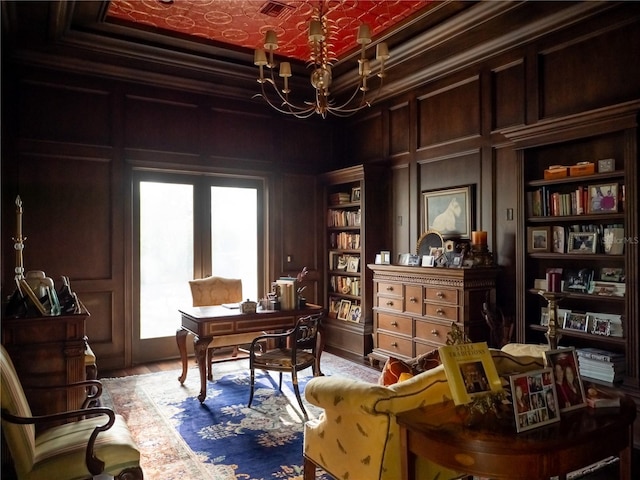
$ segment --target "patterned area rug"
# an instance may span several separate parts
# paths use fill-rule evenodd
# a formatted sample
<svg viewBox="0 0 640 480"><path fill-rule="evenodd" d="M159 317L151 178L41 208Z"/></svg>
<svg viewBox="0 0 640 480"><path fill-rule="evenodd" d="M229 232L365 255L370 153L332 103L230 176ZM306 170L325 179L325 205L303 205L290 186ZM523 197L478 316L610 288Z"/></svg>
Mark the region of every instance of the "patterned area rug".
<svg viewBox="0 0 640 480"><path fill-rule="evenodd" d="M111 379L102 379L104 387L103 404L111 407L124 416L142 453L142 467L147 479L257 480L261 479L302 480L302 448L304 419L292 389L289 375L284 375L282 392L278 392L278 373L256 372L256 387L252 408L248 408L249 386L248 359L214 364L214 380L208 382L207 397L203 405L196 399L200 388L197 367L191 367L183 387L178 382L179 370ZM380 372L364 365L358 365L325 352L322 358L322 370L325 375L340 375L376 383ZM299 376L301 393L312 374L309 368ZM309 418L317 418L321 410L304 402ZM327 475L317 477L329 480Z"/></svg>

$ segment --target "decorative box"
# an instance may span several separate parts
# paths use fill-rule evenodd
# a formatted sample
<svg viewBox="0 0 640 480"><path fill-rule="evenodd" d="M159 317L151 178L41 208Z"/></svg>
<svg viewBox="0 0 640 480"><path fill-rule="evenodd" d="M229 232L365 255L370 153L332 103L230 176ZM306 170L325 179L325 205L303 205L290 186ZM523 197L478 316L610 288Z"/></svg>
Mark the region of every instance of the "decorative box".
<svg viewBox="0 0 640 480"><path fill-rule="evenodd" d="M595 164L592 162L579 162L578 164L569 167L569 176L577 176L590 175L595 173Z"/></svg>
<svg viewBox="0 0 640 480"><path fill-rule="evenodd" d="M551 180L560 178L564 178L568 176L568 167L559 165L555 165L548 168L544 170L544 180Z"/></svg>
<svg viewBox="0 0 640 480"><path fill-rule="evenodd" d="M248 299L244 302L240 303L240 309L241 313L256 313L257 306L257 302L254 302Z"/></svg>

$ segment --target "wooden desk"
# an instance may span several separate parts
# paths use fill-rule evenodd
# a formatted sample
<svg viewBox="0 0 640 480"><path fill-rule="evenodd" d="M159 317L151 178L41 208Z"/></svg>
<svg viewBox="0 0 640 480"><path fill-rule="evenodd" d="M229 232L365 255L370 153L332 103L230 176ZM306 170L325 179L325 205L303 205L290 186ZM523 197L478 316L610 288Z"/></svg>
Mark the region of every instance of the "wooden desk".
<svg viewBox="0 0 640 480"><path fill-rule="evenodd" d="M264 332L290 328L294 326L298 318L308 315L321 313L324 309L319 305L308 304L306 308L297 310L277 311L262 310L254 314L243 314L237 309L229 309L219 305L215 306L195 307L180 309L181 319L181 327L176 333L176 339L182 362L182 373L178 380L181 384L185 381L188 369L186 345L186 337L189 332L194 335L194 349L198 364L201 383L201 389L198 398L201 403L206 399L206 373L207 365L206 354L208 346L217 347L232 346L244 343L248 343ZM320 373L320 357L324 346L321 331L318 336L316 372Z"/></svg>
<svg viewBox="0 0 640 480"><path fill-rule="evenodd" d="M524 480L539 480L557 476L562 480L569 473L611 456L620 456L620 479L631 480L633 435L632 428L636 413L635 403L630 397L624 397L619 408L592 409L587 407L564 413L560 422L517 434L513 423L493 424L489 427L464 427L451 402L425 407L400 414L397 419L400 426L401 454L403 480L414 480L416 458L420 456L448 468L465 473L495 479Z"/></svg>

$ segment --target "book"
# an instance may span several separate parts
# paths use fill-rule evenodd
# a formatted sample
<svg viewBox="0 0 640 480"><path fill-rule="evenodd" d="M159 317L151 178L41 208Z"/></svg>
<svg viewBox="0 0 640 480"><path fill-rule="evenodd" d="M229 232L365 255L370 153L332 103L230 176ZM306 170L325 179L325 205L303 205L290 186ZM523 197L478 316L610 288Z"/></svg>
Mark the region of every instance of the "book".
<svg viewBox="0 0 640 480"><path fill-rule="evenodd" d="M503 390L492 356L486 342L439 346L439 353L449 384L453 400L456 405L469 404L475 396L483 395L493 392L499 392Z"/></svg>
<svg viewBox="0 0 640 480"><path fill-rule="evenodd" d="M624 354L617 352L613 352L606 350L593 347L587 347L575 350L578 357L583 357L601 361L606 362L612 362L620 359L624 359Z"/></svg>

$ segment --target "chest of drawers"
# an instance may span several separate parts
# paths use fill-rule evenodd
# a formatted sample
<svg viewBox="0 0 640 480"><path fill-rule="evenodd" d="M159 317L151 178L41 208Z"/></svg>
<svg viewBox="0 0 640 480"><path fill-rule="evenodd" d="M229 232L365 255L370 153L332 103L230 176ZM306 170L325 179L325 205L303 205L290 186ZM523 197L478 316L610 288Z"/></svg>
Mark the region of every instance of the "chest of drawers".
<svg viewBox="0 0 640 480"><path fill-rule="evenodd" d="M372 363L383 362L390 356L402 359L409 359L445 344L452 323L456 323L473 341L487 341L490 334L481 314L482 303L486 301L495 304L495 286L498 269L488 267L463 269L428 267L414 267L370 264L369 268L373 271L374 297L374 348L369 357Z"/></svg>

